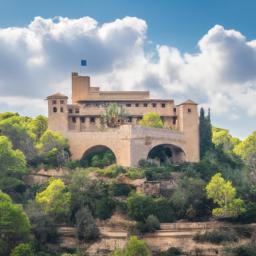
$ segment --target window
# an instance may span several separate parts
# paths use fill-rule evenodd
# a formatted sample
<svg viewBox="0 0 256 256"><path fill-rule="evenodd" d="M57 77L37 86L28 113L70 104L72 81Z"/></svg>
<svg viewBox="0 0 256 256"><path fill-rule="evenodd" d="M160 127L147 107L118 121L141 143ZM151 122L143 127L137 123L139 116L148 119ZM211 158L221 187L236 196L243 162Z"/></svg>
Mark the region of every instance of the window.
<svg viewBox="0 0 256 256"><path fill-rule="evenodd" d="M128 122L132 123L130 122L132 122L132 117L128 117Z"/></svg>
<svg viewBox="0 0 256 256"><path fill-rule="evenodd" d="M149 105L146 103L144 103L143 106L146 107Z"/></svg>
<svg viewBox="0 0 256 256"><path fill-rule="evenodd" d="M95 123L95 117L90 117L90 123Z"/></svg>
<svg viewBox="0 0 256 256"><path fill-rule="evenodd" d="M53 112L57 113L55 112L57 112L57 107L53 107Z"/></svg>
<svg viewBox="0 0 256 256"><path fill-rule="evenodd" d="M75 110L75 113L79 113L79 109L77 107Z"/></svg>
<svg viewBox="0 0 256 256"><path fill-rule="evenodd" d="M81 123L85 123L85 117L81 117L80 119Z"/></svg>
<svg viewBox="0 0 256 256"><path fill-rule="evenodd" d="M64 104L64 100L60 100L60 104Z"/></svg>
<svg viewBox="0 0 256 256"><path fill-rule="evenodd" d="M176 122L177 118L175 117L173 117L173 125L176 125Z"/></svg>
<svg viewBox="0 0 256 256"><path fill-rule="evenodd" d="M127 102L126 107L131 107L131 105L132 104L128 103Z"/></svg>
<svg viewBox="0 0 256 256"><path fill-rule="evenodd" d="M152 107L155 108L157 104L156 103L152 103Z"/></svg>
<svg viewBox="0 0 256 256"><path fill-rule="evenodd" d="M161 104L162 108L165 108L167 106L165 105L167 104L163 103Z"/></svg>
<svg viewBox="0 0 256 256"><path fill-rule="evenodd" d="M188 108L188 113L191 113L192 112L191 108Z"/></svg>
<svg viewBox="0 0 256 256"><path fill-rule="evenodd" d="M72 113L72 109L70 107L69 112L70 113Z"/></svg>
<svg viewBox="0 0 256 256"><path fill-rule="evenodd" d="M139 103L137 103L136 102L135 107L139 107Z"/></svg>
<svg viewBox="0 0 256 256"><path fill-rule="evenodd" d="M56 100L53 100L52 103L53 104L55 105L57 102Z"/></svg>
<svg viewBox="0 0 256 256"><path fill-rule="evenodd" d="M75 123L76 123L76 117L72 117L72 122Z"/></svg>
<svg viewBox="0 0 256 256"><path fill-rule="evenodd" d="M176 113L176 108L173 108L174 113Z"/></svg>
<svg viewBox="0 0 256 256"><path fill-rule="evenodd" d="M60 109L61 112L64 112L64 110L62 106Z"/></svg>

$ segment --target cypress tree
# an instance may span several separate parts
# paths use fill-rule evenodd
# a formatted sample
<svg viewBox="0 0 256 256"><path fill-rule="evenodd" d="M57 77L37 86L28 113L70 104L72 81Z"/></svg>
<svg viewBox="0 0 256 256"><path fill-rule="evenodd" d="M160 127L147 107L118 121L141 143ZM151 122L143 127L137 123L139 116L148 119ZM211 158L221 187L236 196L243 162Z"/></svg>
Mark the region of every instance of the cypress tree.
<svg viewBox="0 0 256 256"><path fill-rule="evenodd" d="M211 150L212 148L212 129L210 113L210 109L208 110L208 114L209 115L205 116L205 112L203 108L201 108L200 111L200 116L199 121L200 121L199 125L200 139L200 158L202 159L207 151Z"/></svg>

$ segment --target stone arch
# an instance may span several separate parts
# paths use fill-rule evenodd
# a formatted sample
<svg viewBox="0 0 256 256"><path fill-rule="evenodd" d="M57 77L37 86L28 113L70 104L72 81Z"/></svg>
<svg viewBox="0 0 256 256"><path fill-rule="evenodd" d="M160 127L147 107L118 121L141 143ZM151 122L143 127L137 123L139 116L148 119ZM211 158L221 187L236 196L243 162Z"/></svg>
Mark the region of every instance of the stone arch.
<svg viewBox="0 0 256 256"><path fill-rule="evenodd" d="M160 163L164 161L169 162L176 163L180 163L185 162L186 158L186 155L184 150L180 147L176 145L167 143L158 143L160 144L155 144L155 145L151 147L147 154L147 159L151 159L158 158L158 160ZM159 153L159 156L157 156L157 153Z"/></svg>
<svg viewBox="0 0 256 256"><path fill-rule="evenodd" d="M117 163L118 159L116 154L113 149L109 147L109 146L101 144L97 145L94 145L90 147L87 148L82 155L80 160L84 159L89 156L95 153L99 153L105 150L108 150L113 154L115 163Z"/></svg>

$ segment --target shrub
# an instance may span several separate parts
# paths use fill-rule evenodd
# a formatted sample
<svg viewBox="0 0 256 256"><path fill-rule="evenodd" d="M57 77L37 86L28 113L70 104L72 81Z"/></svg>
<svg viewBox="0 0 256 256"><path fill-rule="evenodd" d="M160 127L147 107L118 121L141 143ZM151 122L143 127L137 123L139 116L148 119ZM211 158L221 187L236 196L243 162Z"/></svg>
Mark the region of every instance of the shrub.
<svg viewBox="0 0 256 256"><path fill-rule="evenodd" d="M250 244L246 245L242 245L231 249L228 251L230 252L232 256L256 256L256 247L255 245L251 245Z"/></svg>
<svg viewBox="0 0 256 256"><path fill-rule="evenodd" d="M133 179L140 179L145 177L145 170L144 172L143 168L137 168L133 167L131 168L127 168L126 175L128 178Z"/></svg>
<svg viewBox="0 0 256 256"><path fill-rule="evenodd" d="M161 252L157 255L160 256L179 256L183 255L182 250L180 248L174 247L169 248L167 251L163 252Z"/></svg>
<svg viewBox="0 0 256 256"><path fill-rule="evenodd" d="M144 240L140 240L135 236L131 236L128 242L123 250L119 249L117 249L113 252L112 252L111 256L150 256L152 255L149 249Z"/></svg>
<svg viewBox="0 0 256 256"><path fill-rule="evenodd" d="M125 169L123 167L115 165L111 165L101 170L99 170L99 173L110 178L114 178L118 176L119 174L124 173L125 173Z"/></svg>
<svg viewBox="0 0 256 256"><path fill-rule="evenodd" d="M113 184L112 188L114 196L128 196L129 193L133 190L135 189L131 186L127 184Z"/></svg>
<svg viewBox="0 0 256 256"><path fill-rule="evenodd" d="M253 231L253 227L245 225L246 226L237 226L233 228L241 238L251 238L252 235L254 230Z"/></svg>
<svg viewBox="0 0 256 256"><path fill-rule="evenodd" d="M12 251L10 255L11 256L33 256L35 255L30 245L26 243L22 243L18 245L12 250Z"/></svg>
<svg viewBox="0 0 256 256"><path fill-rule="evenodd" d="M98 218L103 219L105 219L110 218L112 214L115 209L115 204L114 200L110 197L106 196L107 197L102 197L101 199L97 200L96 205L95 214Z"/></svg>
<svg viewBox="0 0 256 256"><path fill-rule="evenodd" d="M153 232L160 229L160 223L157 217L153 215L149 215L146 220L145 224L146 226L146 230L149 232Z"/></svg>
<svg viewBox="0 0 256 256"><path fill-rule="evenodd" d="M218 244L226 242L236 242L238 241L238 237L237 233L233 230L231 229L227 229L229 230L220 230L208 231L203 234L196 234L193 238L194 241L199 242L209 242L214 244Z"/></svg>
<svg viewBox="0 0 256 256"><path fill-rule="evenodd" d="M97 226L96 225L91 213L87 208L83 208L77 212L75 217L76 217L77 236L79 240L83 240L87 242L90 241L97 239L99 236L99 230Z"/></svg>
<svg viewBox="0 0 256 256"><path fill-rule="evenodd" d="M144 222L149 215L154 213L154 202L152 197L150 196L146 196L142 194L134 193L133 193L128 197L127 201L128 213L130 217L138 221L140 221Z"/></svg>
<svg viewBox="0 0 256 256"><path fill-rule="evenodd" d="M140 159L138 163L139 167L145 168L150 167L156 167L157 165L157 164L153 162L146 159Z"/></svg>

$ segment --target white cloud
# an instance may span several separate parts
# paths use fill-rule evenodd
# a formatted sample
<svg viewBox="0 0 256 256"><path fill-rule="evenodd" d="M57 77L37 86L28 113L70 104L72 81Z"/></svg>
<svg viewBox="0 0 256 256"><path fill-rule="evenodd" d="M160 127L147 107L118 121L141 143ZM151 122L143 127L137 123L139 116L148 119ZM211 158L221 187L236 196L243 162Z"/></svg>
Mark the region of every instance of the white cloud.
<svg viewBox="0 0 256 256"><path fill-rule="evenodd" d="M81 58L86 58L88 62L87 73L91 75L93 82L105 89L150 89L155 96L174 98L180 100L191 98L205 106L211 106L213 115L219 118L234 120L242 119L245 115L252 120L256 115L256 108L254 103L256 94L256 40L249 41L238 31L226 29L219 25L213 27L198 41L198 52L194 54L188 53L182 54L179 50L168 45L159 45L151 52L145 51L144 47L147 42L147 25L145 21L134 17L127 17L103 24L98 24L96 20L89 17L73 19L58 17L47 19L38 16L26 27L0 28L0 75L1 111L8 105L12 109L18 106L29 113L36 112L34 107L33 111L29 111L33 101L38 107L38 112L42 110L41 99L56 91L62 91L68 94L68 89L70 85L70 72L79 70L79 62Z"/></svg>

